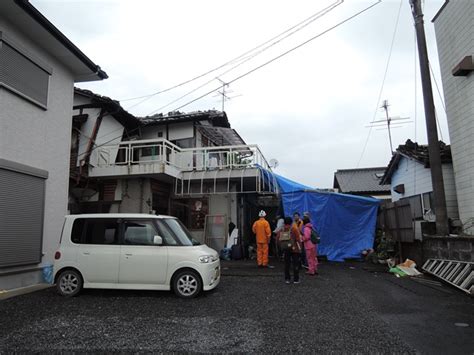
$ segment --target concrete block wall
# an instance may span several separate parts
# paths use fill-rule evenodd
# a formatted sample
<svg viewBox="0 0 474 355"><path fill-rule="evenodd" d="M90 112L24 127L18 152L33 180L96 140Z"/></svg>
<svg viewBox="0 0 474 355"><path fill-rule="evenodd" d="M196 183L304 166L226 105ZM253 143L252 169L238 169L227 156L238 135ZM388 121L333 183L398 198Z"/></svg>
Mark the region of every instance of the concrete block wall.
<svg viewBox="0 0 474 355"><path fill-rule="evenodd" d="M423 241L423 257L424 261L431 258L443 259L474 262L474 237L425 237Z"/></svg>

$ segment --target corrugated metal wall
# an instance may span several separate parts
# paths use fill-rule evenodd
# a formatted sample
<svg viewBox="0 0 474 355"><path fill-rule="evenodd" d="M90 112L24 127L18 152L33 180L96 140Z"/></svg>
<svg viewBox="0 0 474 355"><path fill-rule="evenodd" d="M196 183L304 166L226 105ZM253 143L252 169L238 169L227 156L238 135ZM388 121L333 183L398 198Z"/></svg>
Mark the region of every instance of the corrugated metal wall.
<svg viewBox="0 0 474 355"><path fill-rule="evenodd" d="M24 265L41 263L43 225L45 190L45 180L41 178L21 173L0 168L0 267Z"/></svg>

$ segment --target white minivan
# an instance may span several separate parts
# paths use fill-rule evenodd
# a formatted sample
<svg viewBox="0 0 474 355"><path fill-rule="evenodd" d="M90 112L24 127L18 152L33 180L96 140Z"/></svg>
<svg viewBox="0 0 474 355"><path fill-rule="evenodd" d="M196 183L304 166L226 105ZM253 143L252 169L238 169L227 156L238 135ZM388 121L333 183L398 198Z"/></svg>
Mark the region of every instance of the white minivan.
<svg viewBox="0 0 474 355"><path fill-rule="evenodd" d="M181 222L173 217L142 214L84 214L66 216L59 248L55 253L54 278L58 292L65 296L75 296L84 288L156 290L172 290L179 296L185 298L193 298L203 291L214 289L220 282L220 260L216 251L195 241Z"/></svg>

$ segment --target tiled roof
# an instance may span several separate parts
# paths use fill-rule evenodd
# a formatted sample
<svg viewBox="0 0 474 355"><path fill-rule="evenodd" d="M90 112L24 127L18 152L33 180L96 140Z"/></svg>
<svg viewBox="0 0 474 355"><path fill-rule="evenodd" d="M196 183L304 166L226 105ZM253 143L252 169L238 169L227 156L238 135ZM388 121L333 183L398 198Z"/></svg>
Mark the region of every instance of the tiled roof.
<svg viewBox="0 0 474 355"><path fill-rule="evenodd" d="M391 159L385 171L385 173L380 183L390 184L392 175L396 170L401 157L405 156L405 157L413 159L424 165L427 168L429 168L429 154L427 145L420 145L408 139L404 145L399 145ZM450 145L446 145L444 142L440 141L439 144L442 164L448 163L452 163L452 157L451 152Z"/></svg>
<svg viewBox="0 0 474 355"><path fill-rule="evenodd" d="M342 193L365 194L372 194L370 193L378 194L386 192L390 193L390 185L380 185L380 181L385 171L385 167L376 167L372 168L346 169L337 170L334 176L334 188L339 188Z"/></svg>
<svg viewBox="0 0 474 355"><path fill-rule="evenodd" d="M91 101L91 105L104 108L114 117L128 129L135 129L141 124L139 120L133 115L128 112L121 106L119 101L111 99L111 98L97 94L89 90L74 87L74 93L89 98Z"/></svg>
<svg viewBox="0 0 474 355"><path fill-rule="evenodd" d="M230 126L226 113L221 111L213 110L206 111L198 111L187 113L177 111L173 112L169 112L167 115L163 115L162 113L151 116L141 117L138 118L143 125L156 125L170 123L187 122L200 121L207 120L212 121L214 126L221 127L230 128Z"/></svg>

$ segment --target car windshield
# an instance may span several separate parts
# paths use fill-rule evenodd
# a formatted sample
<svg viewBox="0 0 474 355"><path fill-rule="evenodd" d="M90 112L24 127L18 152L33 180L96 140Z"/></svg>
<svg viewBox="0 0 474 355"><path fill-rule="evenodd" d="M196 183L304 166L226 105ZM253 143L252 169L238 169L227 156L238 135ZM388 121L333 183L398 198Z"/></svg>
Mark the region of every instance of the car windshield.
<svg viewBox="0 0 474 355"><path fill-rule="evenodd" d="M191 235L184 225L177 219L171 218L166 218L161 220L173 233L184 247L185 246L199 245L200 243L193 239Z"/></svg>

